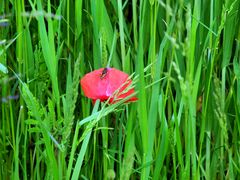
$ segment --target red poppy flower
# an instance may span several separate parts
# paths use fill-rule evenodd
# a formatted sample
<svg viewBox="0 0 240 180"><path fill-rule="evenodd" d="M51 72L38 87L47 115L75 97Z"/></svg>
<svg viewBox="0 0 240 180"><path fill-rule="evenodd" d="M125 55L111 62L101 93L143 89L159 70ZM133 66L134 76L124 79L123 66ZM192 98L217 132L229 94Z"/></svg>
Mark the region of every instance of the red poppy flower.
<svg viewBox="0 0 240 180"><path fill-rule="evenodd" d="M111 103L115 103L120 100L125 98L134 93L134 89L128 87L130 86L132 82L129 78L128 74L114 68L102 68L91 72L87 74L82 78L80 82L84 93L87 97L92 99L94 103L97 99L100 99L100 101L105 101L109 99L107 98L110 98L109 102ZM130 98L127 102L137 101L137 96L136 98L135 96Z"/></svg>

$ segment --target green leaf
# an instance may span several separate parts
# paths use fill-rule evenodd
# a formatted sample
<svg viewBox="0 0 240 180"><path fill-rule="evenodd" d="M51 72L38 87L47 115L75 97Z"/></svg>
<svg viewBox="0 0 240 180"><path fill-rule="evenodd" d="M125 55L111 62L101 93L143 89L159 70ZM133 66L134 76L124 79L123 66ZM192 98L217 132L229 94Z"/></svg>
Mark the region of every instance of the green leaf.
<svg viewBox="0 0 240 180"><path fill-rule="evenodd" d="M8 72L8 70L6 66L4 66L1 62L0 64L0 71L1 71L5 74L9 73Z"/></svg>

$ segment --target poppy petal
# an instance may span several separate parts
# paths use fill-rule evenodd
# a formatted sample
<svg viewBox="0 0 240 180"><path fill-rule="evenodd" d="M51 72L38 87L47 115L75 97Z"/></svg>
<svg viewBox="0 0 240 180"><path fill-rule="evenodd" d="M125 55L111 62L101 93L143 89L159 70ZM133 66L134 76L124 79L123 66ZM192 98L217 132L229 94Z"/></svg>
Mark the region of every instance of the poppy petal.
<svg viewBox="0 0 240 180"><path fill-rule="evenodd" d="M106 98L107 99L109 97L106 97L106 91L107 83L106 79L105 79L101 81L100 76L103 69L102 67L101 69L93 71L92 72L87 74L82 78L80 82L84 93L88 98L95 99L102 99Z"/></svg>

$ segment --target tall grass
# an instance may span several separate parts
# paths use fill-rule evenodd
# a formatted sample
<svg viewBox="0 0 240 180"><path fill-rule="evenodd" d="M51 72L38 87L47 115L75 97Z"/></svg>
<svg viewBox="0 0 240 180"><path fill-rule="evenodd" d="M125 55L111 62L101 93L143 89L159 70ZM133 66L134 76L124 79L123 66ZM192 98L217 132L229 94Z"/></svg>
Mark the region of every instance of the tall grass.
<svg viewBox="0 0 240 180"><path fill-rule="evenodd" d="M0 1L0 122L0 179L145 179L237 179L240 175L240 43L240 0L216 1L199 0L193 1L136 1L110 1L96 0L86 1L80 0L72 1L68 0L54 1L23 0L15 1ZM126 104L121 101L111 105L98 101L94 104L84 96L79 84L80 78L89 71L107 66L114 67L132 75L138 102Z"/></svg>

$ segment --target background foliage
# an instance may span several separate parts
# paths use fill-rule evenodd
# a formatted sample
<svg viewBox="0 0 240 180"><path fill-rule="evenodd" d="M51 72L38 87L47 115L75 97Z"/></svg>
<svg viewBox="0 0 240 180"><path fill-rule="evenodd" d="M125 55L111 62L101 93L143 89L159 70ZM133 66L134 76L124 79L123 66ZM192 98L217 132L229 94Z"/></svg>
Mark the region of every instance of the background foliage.
<svg viewBox="0 0 240 180"><path fill-rule="evenodd" d="M240 64L240 22L240 0L183 0L177 1L163 0L147 0L143 1L131 0L96 0L85 1L55 0L6 0L0 2L0 95L1 99L0 118L0 178L6 179L121 179L234 179L240 176ZM135 88L138 93L138 102L130 104L119 103L112 105L97 102L94 106L82 93L79 87L79 79L87 72L106 66L109 60L111 66L133 75Z"/></svg>

